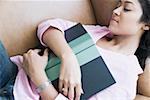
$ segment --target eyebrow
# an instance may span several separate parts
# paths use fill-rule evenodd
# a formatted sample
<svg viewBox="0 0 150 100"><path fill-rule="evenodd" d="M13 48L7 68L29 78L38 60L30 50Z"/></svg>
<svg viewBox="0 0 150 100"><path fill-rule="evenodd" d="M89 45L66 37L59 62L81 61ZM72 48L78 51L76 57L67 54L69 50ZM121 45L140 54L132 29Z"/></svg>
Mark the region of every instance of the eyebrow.
<svg viewBox="0 0 150 100"><path fill-rule="evenodd" d="M134 3L130 1L125 1L125 3L129 3L134 5Z"/></svg>
<svg viewBox="0 0 150 100"><path fill-rule="evenodd" d="M126 3L132 4L135 5L133 2L129 1L124 1ZM122 0L119 1L122 2L124 2Z"/></svg>

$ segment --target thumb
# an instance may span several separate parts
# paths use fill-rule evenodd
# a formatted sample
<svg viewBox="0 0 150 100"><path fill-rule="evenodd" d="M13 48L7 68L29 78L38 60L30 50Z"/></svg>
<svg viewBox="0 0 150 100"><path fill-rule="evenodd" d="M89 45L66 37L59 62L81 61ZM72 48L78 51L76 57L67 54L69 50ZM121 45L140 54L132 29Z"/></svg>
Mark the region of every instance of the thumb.
<svg viewBox="0 0 150 100"><path fill-rule="evenodd" d="M34 49L33 51L37 53L41 52L41 49Z"/></svg>
<svg viewBox="0 0 150 100"><path fill-rule="evenodd" d="M44 56L48 56L48 51L47 47L44 51L43 57Z"/></svg>

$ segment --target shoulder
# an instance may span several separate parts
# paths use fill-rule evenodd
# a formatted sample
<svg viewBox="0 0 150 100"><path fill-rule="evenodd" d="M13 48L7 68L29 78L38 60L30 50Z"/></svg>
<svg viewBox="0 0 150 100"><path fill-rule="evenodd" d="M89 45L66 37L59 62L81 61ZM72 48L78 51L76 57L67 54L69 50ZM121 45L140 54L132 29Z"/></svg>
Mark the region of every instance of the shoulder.
<svg viewBox="0 0 150 100"><path fill-rule="evenodd" d="M110 32L108 28L104 26L96 25L83 25L83 26L85 29L89 34L92 38L95 44L99 39L100 39L105 36L109 34Z"/></svg>
<svg viewBox="0 0 150 100"><path fill-rule="evenodd" d="M146 66L150 68L150 58L149 56L146 60L146 63L144 64L148 65Z"/></svg>
<svg viewBox="0 0 150 100"><path fill-rule="evenodd" d="M145 64L145 68L143 73L139 76L138 85L138 91L141 95L142 94L146 96L149 96L150 98L150 85L147 84L150 84L150 58L147 58Z"/></svg>

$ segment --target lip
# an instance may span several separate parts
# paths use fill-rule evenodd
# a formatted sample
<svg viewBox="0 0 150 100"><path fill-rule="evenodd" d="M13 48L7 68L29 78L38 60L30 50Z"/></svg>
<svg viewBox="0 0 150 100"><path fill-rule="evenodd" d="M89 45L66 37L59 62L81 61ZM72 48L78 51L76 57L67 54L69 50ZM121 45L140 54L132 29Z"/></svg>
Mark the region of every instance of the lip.
<svg viewBox="0 0 150 100"><path fill-rule="evenodd" d="M111 20L117 22L118 24L118 20L114 19L116 18L111 18Z"/></svg>

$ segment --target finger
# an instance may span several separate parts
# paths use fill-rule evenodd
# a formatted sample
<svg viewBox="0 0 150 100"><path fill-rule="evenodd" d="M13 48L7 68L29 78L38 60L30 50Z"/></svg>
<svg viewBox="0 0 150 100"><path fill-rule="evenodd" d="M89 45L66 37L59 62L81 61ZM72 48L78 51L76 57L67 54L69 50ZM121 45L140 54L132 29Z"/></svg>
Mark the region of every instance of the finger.
<svg viewBox="0 0 150 100"><path fill-rule="evenodd" d="M68 96L70 100L74 100L74 85L71 85L69 88Z"/></svg>
<svg viewBox="0 0 150 100"><path fill-rule="evenodd" d="M68 96L68 86L66 86L62 89L62 93L66 96Z"/></svg>
<svg viewBox="0 0 150 100"><path fill-rule="evenodd" d="M44 52L43 56L48 56L48 49L45 49Z"/></svg>
<svg viewBox="0 0 150 100"><path fill-rule="evenodd" d="M63 82L60 78L59 81L59 92L62 92Z"/></svg>
<svg viewBox="0 0 150 100"><path fill-rule="evenodd" d="M75 100L80 100L80 97L76 97Z"/></svg>
<svg viewBox="0 0 150 100"><path fill-rule="evenodd" d="M80 100L80 97L83 91L81 87L81 85L77 85L75 89L76 94L75 99L76 100Z"/></svg>
<svg viewBox="0 0 150 100"><path fill-rule="evenodd" d="M23 56L24 59L27 55L27 53L24 53Z"/></svg>
<svg viewBox="0 0 150 100"><path fill-rule="evenodd" d="M64 88L62 89L62 93L66 96L68 96L68 82L64 81Z"/></svg>
<svg viewBox="0 0 150 100"><path fill-rule="evenodd" d="M29 53L30 53L34 50L31 49L26 52Z"/></svg>
<svg viewBox="0 0 150 100"><path fill-rule="evenodd" d="M23 65L22 63L23 66L22 67L24 71L28 74L26 70L27 70L27 65L26 67L27 60L27 56L28 56L26 52L24 55L23 53Z"/></svg>
<svg viewBox="0 0 150 100"><path fill-rule="evenodd" d="M27 57L27 53L24 53L23 56L23 63L25 61Z"/></svg>
<svg viewBox="0 0 150 100"><path fill-rule="evenodd" d="M35 49L33 50L36 54L37 53L41 52L41 49Z"/></svg>

